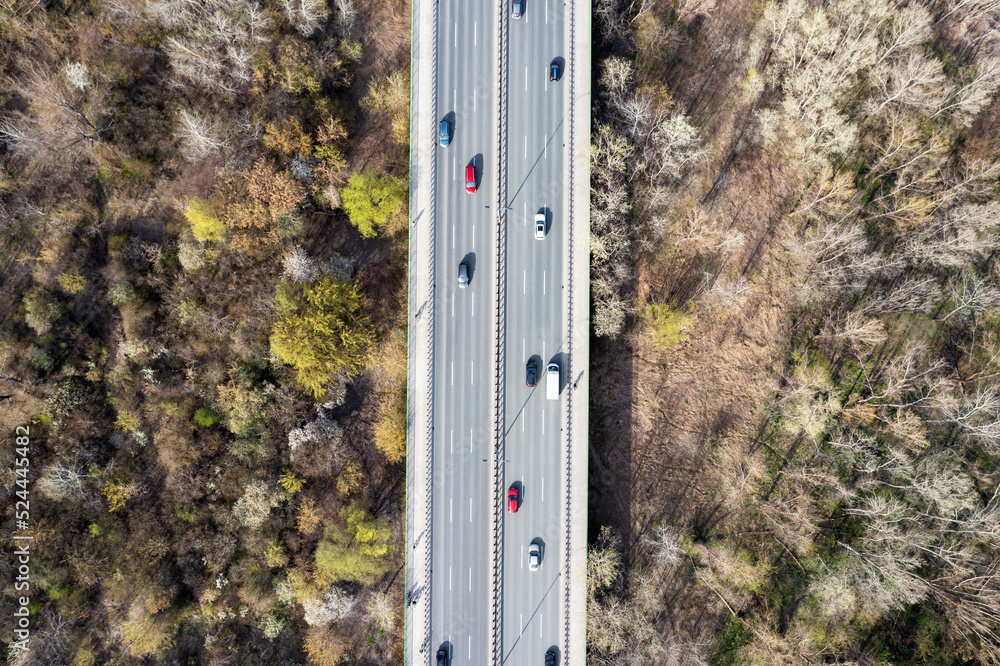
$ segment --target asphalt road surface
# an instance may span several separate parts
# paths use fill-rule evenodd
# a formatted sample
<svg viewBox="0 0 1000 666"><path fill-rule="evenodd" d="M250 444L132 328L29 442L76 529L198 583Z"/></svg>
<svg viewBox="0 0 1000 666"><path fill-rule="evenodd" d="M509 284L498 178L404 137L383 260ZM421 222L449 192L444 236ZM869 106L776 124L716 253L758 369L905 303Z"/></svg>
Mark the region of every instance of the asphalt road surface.
<svg viewBox="0 0 1000 666"><path fill-rule="evenodd" d="M439 3L438 36L437 121L447 117L451 126L451 145L437 148L436 187L436 286L435 333L432 544L431 549L431 653L446 645L453 664L489 664L490 532L491 480L490 465L481 461L492 456L491 396L494 362L490 342L493 333L490 295L495 289L496 273L493 260L496 233L491 210L485 208L496 194L496 97L495 13L493 4L445 2ZM473 195L465 191L465 166L474 165L479 188ZM471 278L468 288L458 287L458 266L463 260L469 262Z"/></svg>
<svg viewBox="0 0 1000 666"><path fill-rule="evenodd" d="M437 112L451 124L451 144L436 149L436 284L434 385L433 492L431 559L431 654L445 646L452 664L489 664L490 576L492 562L490 526L492 495L490 464L482 459L492 457L491 384L493 377L491 293L497 280L494 261L495 219L496 174L497 98L496 12L494 4L442 2L438 5ZM505 664L542 664L545 651L560 644L562 624L560 564L562 560L564 499L559 431L562 401L546 401L544 368L552 360L564 367L565 319L563 310L566 108L565 81L550 82L548 67L555 60L564 74L565 7L560 1L528 0L522 18L509 20L507 188L508 202L506 288L506 489L514 483L522 494L518 513L504 515L503 652ZM528 571L527 550L533 540L544 549L540 570ZM525 364L533 356L539 366L537 388L525 387ZM473 195L465 192L465 166L474 165L479 189ZM538 211L546 215L546 238L536 241L532 219ZM458 266L464 259L472 268L469 288L458 288Z"/></svg>
<svg viewBox="0 0 1000 666"><path fill-rule="evenodd" d="M564 561L563 458L560 434L563 394L558 401L547 400L544 370L551 361L559 362L565 381L565 338L567 326L563 305L563 265L566 248L565 179L566 80L549 82L549 65L555 60L564 74L565 5L553 0L527 0L522 17L509 23L507 187L509 212L507 229L506 414L506 486L515 485L521 490L522 502L517 514L506 513L504 536L503 651L505 664L542 664L546 649L558 649L563 621L560 565ZM535 389L525 387L525 365L533 357L539 366L539 383ZM542 546L542 561L538 571L528 569L528 546L533 540ZM535 240L533 223L536 213L545 213L547 230L544 240Z"/></svg>

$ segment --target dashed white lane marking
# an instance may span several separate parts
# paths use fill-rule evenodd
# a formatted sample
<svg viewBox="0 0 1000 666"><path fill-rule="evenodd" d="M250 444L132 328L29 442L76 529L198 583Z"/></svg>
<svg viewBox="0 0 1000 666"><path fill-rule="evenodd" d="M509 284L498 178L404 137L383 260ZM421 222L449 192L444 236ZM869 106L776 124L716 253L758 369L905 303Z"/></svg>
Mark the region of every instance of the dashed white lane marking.
<svg viewBox="0 0 1000 666"><path fill-rule="evenodd" d="M524 141L524 159L527 159L527 137L525 134Z"/></svg>
<svg viewBox="0 0 1000 666"><path fill-rule="evenodd" d="M523 271L523 294L526 294L526 271L527 270Z"/></svg>
<svg viewBox="0 0 1000 666"><path fill-rule="evenodd" d="M547 271L543 271L543 295L547 294L546 293L546 283Z"/></svg>
<svg viewBox="0 0 1000 666"><path fill-rule="evenodd" d="M453 498L449 498L449 523L453 522Z"/></svg>
<svg viewBox="0 0 1000 666"><path fill-rule="evenodd" d="M520 561L521 569L525 568L524 567L524 547L522 543L520 550Z"/></svg>
<svg viewBox="0 0 1000 666"><path fill-rule="evenodd" d="M477 44L478 32L478 23L474 21L474 46L478 45Z"/></svg>
<svg viewBox="0 0 1000 666"><path fill-rule="evenodd" d="M472 498L470 496L469 501L469 520L470 524L472 522L473 512L472 502Z"/></svg>
<svg viewBox="0 0 1000 666"><path fill-rule="evenodd" d="M470 384L474 384L474 362L470 361Z"/></svg>
<svg viewBox="0 0 1000 666"><path fill-rule="evenodd" d="M451 384L453 387L454 383L454 361L452 361L451 364Z"/></svg>
<svg viewBox="0 0 1000 666"><path fill-rule="evenodd" d="M457 33L458 27L457 22L455 22L454 27L454 43L456 50L457 48Z"/></svg>
<svg viewBox="0 0 1000 666"><path fill-rule="evenodd" d="M452 567L449 567L449 591L453 590L452 589Z"/></svg>

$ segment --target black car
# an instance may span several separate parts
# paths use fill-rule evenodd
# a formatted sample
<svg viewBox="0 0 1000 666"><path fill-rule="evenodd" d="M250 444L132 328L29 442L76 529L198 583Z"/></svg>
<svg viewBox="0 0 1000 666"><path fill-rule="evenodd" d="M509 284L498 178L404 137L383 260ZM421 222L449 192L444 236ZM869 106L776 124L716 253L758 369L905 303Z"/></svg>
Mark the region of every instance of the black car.
<svg viewBox="0 0 1000 666"><path fill-rule="evenodd" d="M526 386L530 388L535 388L537 381L537 362L533 359L528 361L526 368Z"/></svg>
<svg viewBox="0 0 1000 666"><path fill-rule="evenodd" d="M556 655L554 650L549 649L545 654L545 660L544 662L545 666L556 666Z"/></svg>
<svg viewBox="0 0 1000 666"><path fill-rule="evenodd" d="M436 666L447 666L448 654L445 649L439 649L436 654Z"/></svg>

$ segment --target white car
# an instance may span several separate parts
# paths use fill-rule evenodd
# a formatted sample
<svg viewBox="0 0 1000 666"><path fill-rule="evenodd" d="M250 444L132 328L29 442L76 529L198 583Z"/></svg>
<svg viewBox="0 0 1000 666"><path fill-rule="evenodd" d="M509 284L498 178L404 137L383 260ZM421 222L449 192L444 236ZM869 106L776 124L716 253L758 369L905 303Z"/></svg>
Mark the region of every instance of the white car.
<svg viewBox="0 0 1000 666"><path fill-rule="evenodd" d="M537 571L540 563L540 548L538 543L531 543L528 550L529 568L530 571Z"/></svg>
<svg viewBox="0 0 1000 666"><path fill-rule="evenodd" d="M537 213L534 218L535 234L535 239L540 240L545 239L546 225L546 217L544 213Z"/></svg>

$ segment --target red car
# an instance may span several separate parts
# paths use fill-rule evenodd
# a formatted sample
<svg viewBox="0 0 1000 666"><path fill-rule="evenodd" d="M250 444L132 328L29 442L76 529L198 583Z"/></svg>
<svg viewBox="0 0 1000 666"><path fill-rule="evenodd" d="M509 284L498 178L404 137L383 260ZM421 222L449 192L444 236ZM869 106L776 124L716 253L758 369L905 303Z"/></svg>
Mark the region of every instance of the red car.
<svg viewBox="0 0 1000 666"><path fill-rule="evenodd" d="M516 513L518 509L519 494L517 489L512 486L508 492L508 512L512 513Z"/></svg>
<svg viewBox="0 0 1000 666"><path fill-rule="evenodd" d="M465 186L467 193L475 193L477 189L477 184L476 180L475 167L469 164L466 168L466 184Z"/></svg>

